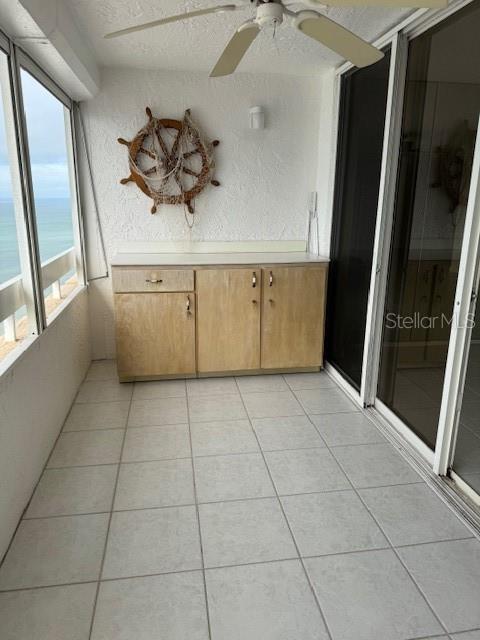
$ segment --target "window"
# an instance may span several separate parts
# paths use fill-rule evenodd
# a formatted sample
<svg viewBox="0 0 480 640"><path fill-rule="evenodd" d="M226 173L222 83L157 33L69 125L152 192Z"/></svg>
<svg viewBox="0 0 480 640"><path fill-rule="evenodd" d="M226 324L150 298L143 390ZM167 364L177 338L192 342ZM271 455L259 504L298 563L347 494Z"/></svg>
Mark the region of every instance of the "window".
<svg viewBox="0 0 480 640"><path fill-rule="evenodd" d="M74 169L71 162L68 142L71 137L70 126L70 110L34 77L22 67L21 72L21 83L26 123L34 206L41 270L42 288L47 319L58 306L62 299L66 298L78 285L75 243L76 209L72 192L72 174Z"/></svg>
<svg viewBox="0 0 480 640"><path fill-rule="evenodd" d="M71 101L32 60L16 47L0 31L0 371L5 370L16 356L15 350L26 338L38 335L61 309L62 304L84 281L80 226L78 217L71 106Z"/></svg>
<svg viewBox="0 0 480 640"><path fill-rule="evenodd" d="M24 213L12 103L11 87L7 54L0 50L0 360L4 359L28 336L37 332L28 245L24 221Z"/></svg>

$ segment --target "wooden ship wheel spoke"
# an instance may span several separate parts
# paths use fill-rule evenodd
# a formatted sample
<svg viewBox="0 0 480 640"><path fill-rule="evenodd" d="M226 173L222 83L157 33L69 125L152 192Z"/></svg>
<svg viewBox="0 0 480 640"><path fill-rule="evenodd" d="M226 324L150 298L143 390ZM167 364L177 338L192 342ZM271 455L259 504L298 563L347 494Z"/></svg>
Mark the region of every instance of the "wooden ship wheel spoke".
<svg viewBox="0 0 480 640"><path fill-rule="evenodd" d="M130 175L120 181L122 185L133 181L154 202L150 213L155 213L160 204L184 204L190 213L194 213L194 200L209 183L217 187L221 185L214 177L213 149L219 144L218 140L208 143L204 142L198 129L191 119L190 110L186 110L183 120L159 119L152 115L151 109L147 107L148 122L130 142L120 137L117 142L128 147Z"/></svg>

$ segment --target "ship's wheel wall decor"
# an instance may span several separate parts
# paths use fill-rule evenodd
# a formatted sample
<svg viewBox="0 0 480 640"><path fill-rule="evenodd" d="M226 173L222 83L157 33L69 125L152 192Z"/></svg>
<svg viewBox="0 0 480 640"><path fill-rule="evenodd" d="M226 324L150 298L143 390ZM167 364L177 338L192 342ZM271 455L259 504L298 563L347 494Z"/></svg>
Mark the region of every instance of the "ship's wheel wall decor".
<svg viewBox="0 0 480 640"><path fill-rule="evenodd" d="M128 147L130 175L120 181L122 185L133 181L153 202L151 213L155 213L160 204L185 205L191 214L195 213L194 200L209 183L218 188L220 184L214 177L215 165L212 151L219 143L218 139L209 143L205 142L198 128L192 120L190 110L186 109L183 120L154 118L151 109L146 107L148 122L135 136L131 142L119 137L118 142Z"/></svg>

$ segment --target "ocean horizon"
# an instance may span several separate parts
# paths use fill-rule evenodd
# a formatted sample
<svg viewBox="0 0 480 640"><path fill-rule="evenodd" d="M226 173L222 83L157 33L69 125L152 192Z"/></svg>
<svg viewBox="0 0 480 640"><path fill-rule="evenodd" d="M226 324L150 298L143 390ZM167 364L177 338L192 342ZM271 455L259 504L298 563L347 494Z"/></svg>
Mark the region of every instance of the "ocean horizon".
<svg viewBox="0 0 480 640"><path fill-rule="evenodd" d="M42 263L60 253L72 247L74 243L72 223L70 198L61 197L57 198L39 198L35 200L35 206L37 222L40 253ZM15 216L13 200L0 198L0 285L21 273L16 232Z"/></svg>

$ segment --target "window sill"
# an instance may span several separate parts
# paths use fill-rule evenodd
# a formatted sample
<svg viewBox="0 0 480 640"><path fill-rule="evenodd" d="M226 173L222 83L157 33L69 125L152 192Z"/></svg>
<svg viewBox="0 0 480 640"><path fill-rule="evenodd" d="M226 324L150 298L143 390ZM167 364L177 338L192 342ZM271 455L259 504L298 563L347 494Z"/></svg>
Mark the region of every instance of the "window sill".
<svg viewBox="0 0 480 640"><path fill-rule="evenodd" d="M66 298L53 310L47 318L47 326L43 333L47 332L52 325L54 325L57 319L75 298L83 291L87 289L87 285L79 284L74 290L70 292Z"/></svg>
<svg viewBox="0 0 480 640"><path fill-rule="evenodd" d="M47 333L70 304L82 293L88 289L88 285L79 285L55 310L48 318L48 325L42 333L24 338L15 349L12 350L0 363L0 383L5 376L9 374L15 365L20 362L37 342L39 338Z"/></svg>

